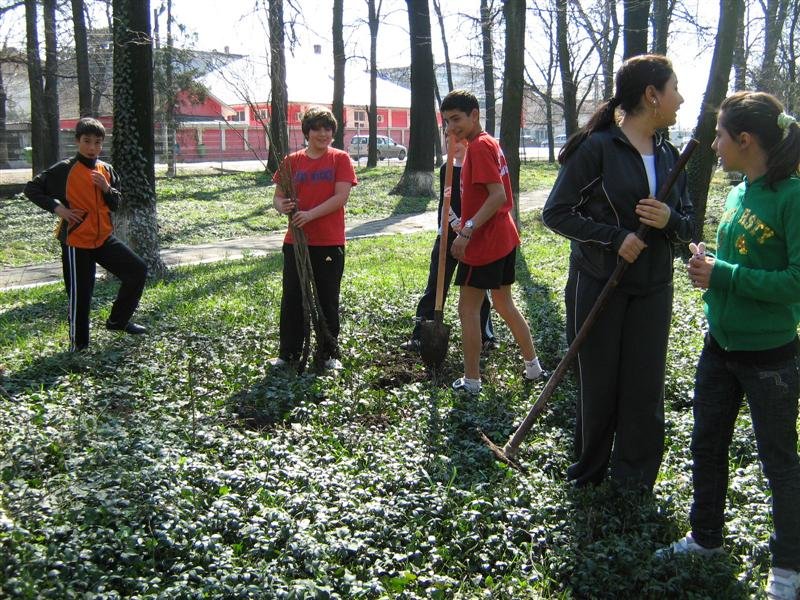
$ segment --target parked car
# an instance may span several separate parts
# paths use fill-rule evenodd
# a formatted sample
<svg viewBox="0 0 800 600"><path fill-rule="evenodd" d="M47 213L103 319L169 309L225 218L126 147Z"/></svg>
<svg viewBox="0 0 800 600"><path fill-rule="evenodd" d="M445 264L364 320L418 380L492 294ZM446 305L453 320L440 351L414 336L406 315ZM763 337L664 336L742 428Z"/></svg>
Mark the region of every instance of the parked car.
<svg viewBox="0 0 800 600"><path fill-rule="evenodd" d="M377 155L379 160L391 158L396 158L400 160L404 160L407 154L407 148L401 144L397 144L393 139L387 136L380 135L376 136L377 150ZM348 149L350 156L356 160L363 156L367 156L369 137L368 135L355 135L351 140Z"/></svg>
<svg viewBox="0 0 800 600"><path fill-rule="evenodd" d="M567 138L566 134L561 134L554 136L554 148L557 149L561 148L566 142ZM541 147L547 148L549 144L549 140L545 137L541 143Z"/></svg>

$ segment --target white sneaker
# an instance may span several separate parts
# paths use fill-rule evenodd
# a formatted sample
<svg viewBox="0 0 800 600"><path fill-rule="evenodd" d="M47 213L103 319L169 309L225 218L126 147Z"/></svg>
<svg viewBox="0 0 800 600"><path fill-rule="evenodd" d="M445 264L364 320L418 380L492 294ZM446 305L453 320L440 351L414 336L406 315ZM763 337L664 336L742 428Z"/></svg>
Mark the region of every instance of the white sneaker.
<svg viewBox="0 0 800 600"><path fill-rule="evenodd" d="M276 358L272 358L267 361L270 366L274 367L279 368L283 367L287 365L287 361L279 357L274 357Z"/></svg>
<svg viewBox="0 0 800 600"><path fill-rule="evenodd" d="M704 547L697 543L689 532L685 537L673 543L669 546L656 551L655 558L666 558L680 554L696 554L702 556L711 556L725 553L722 547L710 548Z"/></svg>
<svg viewBox="0 0 800 600"><path fill-rule="evenodd" d="M481 383L480 379L475 380L462 377L454 381L452 385L452 389L457 392L460 392L475 395L479 394L481 390Z"/></svg>
<svg viewBox="0 0 800 600"><path fill-rule="evenodd" d="M343 365L338 359L334 358L328 358L323 364L325 370L339 370L343 369Z"/></svg>
<svg viewBox="0 0 800 600"><path fill-rule="evenodd" d="M797 600L800 589L800 574L798 571L772 567L769 574L767 584L765 591L768 599L773 600Z"/></svg>

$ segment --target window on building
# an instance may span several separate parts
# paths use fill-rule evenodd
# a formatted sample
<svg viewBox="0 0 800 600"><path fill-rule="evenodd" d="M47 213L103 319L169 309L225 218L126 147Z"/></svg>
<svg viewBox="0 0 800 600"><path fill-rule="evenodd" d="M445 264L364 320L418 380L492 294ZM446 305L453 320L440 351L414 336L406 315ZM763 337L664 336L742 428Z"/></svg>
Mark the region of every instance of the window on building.
<svg viewBox="0 0 800 600"><path fill-rule="evenodd" d="M242 110L241 111L237 111L235 117L231 120L240 121L244 121L245 119L245 112L246 111Z"/></svg>
<svg viewBox="0 0 800 600"><path fill-rule="evenodd" d="M359 111L357 110L353 112L354 127L359 128L363 128L367 126L367 116L366 111Z"/></svg>

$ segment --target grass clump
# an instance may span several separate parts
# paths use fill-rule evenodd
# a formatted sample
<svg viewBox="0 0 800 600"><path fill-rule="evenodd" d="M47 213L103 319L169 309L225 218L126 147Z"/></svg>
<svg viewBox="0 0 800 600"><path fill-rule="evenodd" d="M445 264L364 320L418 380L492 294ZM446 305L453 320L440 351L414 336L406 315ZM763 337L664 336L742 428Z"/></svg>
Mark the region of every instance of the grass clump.
<svg viewBox="0 0 800 600"><path fill-rule="evenodd" d="M503 347L484 359L484 393L474 401L452 394L448 384L461 373L459 341L455 331L442 372L432 380L417 361L396 349L410 333L415 304L426 277L431 235L363 239L349 244L342 294L342 372L337 376L270 369L266 359L276 354L281 271L280 255L178 269L147 289L138 316L153 332L143 337L113 335L102 328L115 287L102 283L97 287L92 346L87 354L67 355L61 285L0 294L0 375L4 393L0 406L0 595L25 598L120 597L153 598L747 598L762 586L767 568L768 501L744 415L738 426L726 542L731 558L654 562L652 551L684 534L691 489L689 476L690 388L684 377L693 367L702 339L700 300L681 273L676 276L675 312L668 364L681 365L667 375L668 448L653 498L630 497L607 486L575 491L563 480L572 455L575 384L566 380L520 451L528 476L499 465L477 438L476 427L502 443L528 410L542 386L522 383L521 362L509 331L496 320ZM566 275L568 242L545 231L532 214L525 219L515 295L532 328L545 367L552 369L564 351L562 291ZM444 319L456 325L455 303L451 297Z"/></svg>

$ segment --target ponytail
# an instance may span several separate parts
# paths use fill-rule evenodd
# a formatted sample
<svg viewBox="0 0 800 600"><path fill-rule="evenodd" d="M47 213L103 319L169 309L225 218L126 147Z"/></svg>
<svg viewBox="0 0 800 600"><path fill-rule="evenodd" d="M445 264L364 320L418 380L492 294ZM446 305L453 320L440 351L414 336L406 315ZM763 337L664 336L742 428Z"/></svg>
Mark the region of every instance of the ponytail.
<svg viewBox="0 0 800 600"><path fill-rule="evenodd" d="M614 123L616 108L620 103L620 99L613 97L606 101L598 108L584 127L580 129L572 135L561 149L558 156L558 162L563 165L567 159L590 134L596 131L607 129Z"/></svg>

